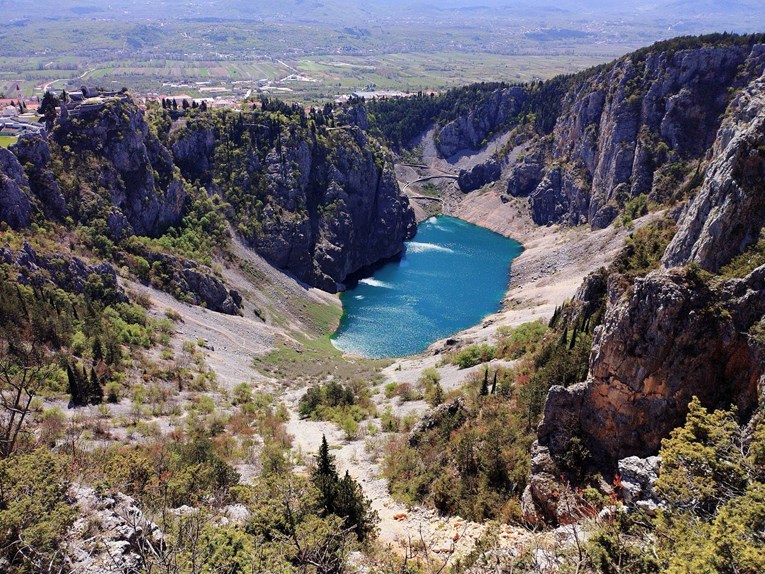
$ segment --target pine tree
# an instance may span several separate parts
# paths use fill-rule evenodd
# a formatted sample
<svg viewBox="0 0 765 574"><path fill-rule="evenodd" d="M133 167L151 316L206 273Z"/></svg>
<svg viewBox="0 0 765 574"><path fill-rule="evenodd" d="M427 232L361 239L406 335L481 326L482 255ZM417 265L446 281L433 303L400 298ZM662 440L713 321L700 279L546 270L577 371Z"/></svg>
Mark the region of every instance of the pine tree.
<svg viewBox="0 0 765 574"><path fill-rule="evenodd" d="M312 474L312 480L319 493L318 502L323 516L334 514L344 520L346 527L353 529L359 541L363 541L374 533L377 515L371 508L371 501L365 498L359 484L346 472L342 480L338 476L333 456L329 452L329 448L325 436L323 436L315 467Z"/></svg>
<svg viewBox="0 0 765 574"><path fill-rule="evenodd" d="M313 482L319 492L319 504L326 514L331 514L335 512L335 505L337 493L337 486L339 480L333 456L329 452L328 442L323 434L321 445L318 454L316 466L313 472Z"/></svg>
<svg viewBox="0 0 765 574"><path fill-rule="evenodd" d="M484 376L482 384L480 390L480 396L487 396L489 392L488 383L488 367L484 369Z"/></svg>

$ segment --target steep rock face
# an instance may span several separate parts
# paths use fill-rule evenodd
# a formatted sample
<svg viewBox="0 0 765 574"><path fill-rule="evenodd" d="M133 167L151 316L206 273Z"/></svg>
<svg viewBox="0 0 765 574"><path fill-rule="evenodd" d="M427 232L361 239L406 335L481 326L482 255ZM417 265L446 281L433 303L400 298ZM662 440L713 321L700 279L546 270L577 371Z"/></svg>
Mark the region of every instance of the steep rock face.
<svg viewBox="0 0 765 574"><path fill-rule="evenodd" d="M263 213L263 231L254 241L257 250L278 266L295 273L299 278L328 291L333 291L350 274L400 252L404 240L413 236L416 230L413 212L406 198L400 194L390 158L380 148L373 152L361 130L353 129L333 131L330 145L302 140L286 141L285 162L275 153L269 154L264 167L267 173L269 202Z"/></svg>
<svg viewBox="0 0 765 574"><path fill-rule="evenodd" d="M604 322L596 332L590 359L590 376L586 382L566 388L554 386L549 392L543 420L538 430L539 441L555 457L563 456L573 436L581 439L599 464L612 465L619 459L632 455L647 456L657 454L661 439L684 421L690 399L695 395L709 408L727 408L733 403L744 417L757 405L759 379L764 372L759 345L746 333L765 311L765 291L761 290L765 269L760 268L744 279L732 281L719 290L706 287L691 271L656 272L636 282L632 289L623 293L617 288L618 278L612 278L609 286L611 299Z"/></svg>
<svg viewBox="0 0 765 574"><path fill-rule="evenodd" d="M545 161L545 149L538 145L529 152L525 154L513 166L508 179L508 183L507 192L514 197L528 196L540 183L544 175Z"/></svg>
<svg viewBox="0 0 765 574"><path fill-rule="evenodd" d="M540 138L535 148L546 160L533 162L523 170L512 170L508 187L516 195L529 193L533 217L537 224L562 223L572 224L589 223L596 229L609 225L626 201L644 192L657 201L664 201L681 186L685 177L696 169L715 139L721 116L730 101L729 89L740 88L761 75L765 64L765 46L716 46L670 52L658 50L638 57L627 56L570 89L563 99L561 113L550 136ZM536 166L544 164L543 177L539 177ZM540 182L531 190L534 180Z"/></svg>
<svg viewBox="0 0 765 574"><path fill-rule="evenodd" d="M63 192L53 173L50 168L51 158L51 151L46 138L38 134L25 134L19 138L18 142L11 147L11 151L15 154L25 170L31 191L38 198L41 209L47 218L61 220L69 214Z"/></svg>
<svg viewBox="0 0 765 574"><path fill-rule="evenodd" d="M234 219L242 223L240 231L245 239L275 266L288 271L306 283L334 292L349 275L401 252L404 240L413 236L416 230L414 214L407 198L401 194L396 180L390 155L373 140L369 140L358 125L367 125L365 109L360 104L344 112L336 121L344 126L316 133L294 125L285 129L260 116L244 121L252 126L250 140L259 144L241 147L240 181L237 185L257 200L258 208L248 209L240 199L240 207L234 207ZM213 175L225 167L216 164L216 148L222 137L201 121L188 127L176 136L172 148L185 176L190 179L196 178L224 196L232 191L215 187ZM208 168L188 171L187 164L195 162Z"/></svg>
<svg viewBox="0 0 765 574"><path fill-rule="evenodd" d="M157 236L181 219L187 197L183 182L175 177L173 159L170 153L150 131L142 112L129 97L123 97L86 107L80 111L75 110L60 118L52 133L52 139L61 147L63 155L74 154L67 159L71 162L91 162L93 168L88 175L90 187L105 190L109 195L109 200L118 211L113 218L112 235L133 232L140 235Z"/></svg>
<svg viewBox="0 0 765 574"><path fill-rule="evenodd" d="M765 178L765 78L760 78L752 83L737 96L727 113L727 117L718 134L713 150L713 159L706 172L702 189L692 201L681 218L678 232L663 256L663 265L670 267L696 262L703 268L714 272L757 240L765 219L765 194L762 189Z"/></svg>
<svg viewBox="0 0 765 574"><path fill-rule="evenodd" d="M175 161L185 176L189 181L199 180L205 181L212 172L212 160L216 142L216 133L211 129L195 129L183 133L181 137L174 140L171 149Z"/></svg>
<svg viewBox="0 0 765 574"><path fill-rule="evenodd" d="M436 142L439 153L444 157L451 157L461 150L472 149L477 149L483 144L484 140L520 112L526 97L524 89L520 87L513 87L495 91L482 105L461 116L445 125L438 133Z"/></svg>
<svg viewBox="0 0 765 574"><path fill-rule="evenodd" d="M26 227L30 222L32 211L32 205L28 195L29 183L19 162L11 152L4 148L0 148L0 220L15 228Z"/></svg>
<svg viewBox="0 0 765 574"><path fill-rule="evenodd" d="M709 271L717 271L756 240L765 221L765 200L761 189L765 176L765 79L757 78L741 91L729 108L710 151L701 189L679 216L678 231L663 255L663 268L631 283L618 276L610 276L605 320L595 333L587 381L567 388L554 387L549 391L538 438L540 451L547 454L546 462L531 478L526 496L529 516L540 514L550 521L561 520L558 503L548 495L560 487L557 465L577 438L587 447L597 468L615 470L616 461L631 456L645 457L657 454L662 439L684 421L691 398L697 395L707 409L737 407L740 417L747 419L765 391L763 341L757 335L765 315L765 267L757 268L745 278L710 284L695 268L678 268L692 262ZM650 495L643 503L656 507Z"/></svg>

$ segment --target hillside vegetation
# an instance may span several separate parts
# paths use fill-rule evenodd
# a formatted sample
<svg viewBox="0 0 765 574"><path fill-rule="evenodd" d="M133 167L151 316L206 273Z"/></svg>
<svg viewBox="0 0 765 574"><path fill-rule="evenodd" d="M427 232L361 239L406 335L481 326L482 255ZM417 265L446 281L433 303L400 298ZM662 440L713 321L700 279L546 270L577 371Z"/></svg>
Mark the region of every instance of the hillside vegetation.
<svg viewBox="0 0 765 574"><path fill-rule="evenodd" d="M0 156L0 570L11 572L323 573L362 572L661 572L760 573L765 567L765 425L762 404L765 299L762 249L765 167L765 36L718 35L667 41L591 70L532 84L485 83L431 95L309 108L266 98L239 111L150 105L144 110L124 91L48 115L48 136L23 136ZM416 229L413 211L395 176L392 149L411 160L413 139L432 136L433 161L475 154L494 138L503 138L492 155L495 178L469 192L523 208L538 225L619 229L630 238L610 265L588 276L575 294L546 319L509 328L485 321L483 335L461 335L436 346L413 375L397 363L342 356L327 339L342 312L332 297L348 276L397 254ZM377 543L379 518L387 512L389 523L451 515L449 545L436 544L425 530L394 548ZM234 384L209 367L230 357L232 346L242 347L248 374ZM377 460L392 497L375 511L367 493L384 493L373 469L355 481L356 469ZM456 553L455 545L476 522L483 525L469 552ZM508 523L526 538L508 540ZM289 434L303 424L312 437ZM316 456L301 447L316 438ZM214 343L198 334L217 331Z"/></svg>

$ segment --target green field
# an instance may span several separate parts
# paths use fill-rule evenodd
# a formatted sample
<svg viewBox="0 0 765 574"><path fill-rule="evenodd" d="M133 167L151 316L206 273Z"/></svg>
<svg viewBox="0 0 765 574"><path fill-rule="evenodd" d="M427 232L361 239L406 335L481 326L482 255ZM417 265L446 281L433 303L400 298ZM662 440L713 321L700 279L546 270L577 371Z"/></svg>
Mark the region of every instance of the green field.
<svg viewBox="0 0 765 574"><path fill-rule="evenodd" d="M0 147L6 148L17 141L17 137L13 136L0 136Z"/></svg>
<svg viewBox="0 0 765 574"><path fill-rule="evenodd" d="M110 89L127 87L135 94L188 93L193 96L209 95L198 82L211 82L205 86L224 86L230 91L219 95L241 96L257 86L258 80L285 81L272 90L284 98L309 102L324 101L374 84L377 88L406 91L437 90L483 80L527 81L569 72L610 60L646 43L634 29L622 36L567 38L555 42L530 40L515 20L484 26L482 22L432 24L427 21L383 21L362 30L325 23L250 22L224 21L208 22L170 20L161 22L139 22L87 19L35 20L0 29L0 94L12 95L19 84L25 97L42 94L45 88L76 90L84 83ZM308 78L286 79L296 73Z"/></svg>

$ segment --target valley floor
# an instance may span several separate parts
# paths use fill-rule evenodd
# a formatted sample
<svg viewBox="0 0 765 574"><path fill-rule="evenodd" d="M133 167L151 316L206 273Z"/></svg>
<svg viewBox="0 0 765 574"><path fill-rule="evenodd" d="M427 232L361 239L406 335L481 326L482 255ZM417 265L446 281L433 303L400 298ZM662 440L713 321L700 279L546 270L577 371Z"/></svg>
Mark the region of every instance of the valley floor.
<svg viewBox="0 0 765 574"><path fill-rule="evenodd" d="M166 294L146 288L158 313L170 308L182 316L183 321L178 323L178 346L183 340L204 341L209 367L216 372L218 384L229 390L241 382L249 382L259 389L271 392L287 405L292 419L286 424L299 458L316 454L323 434L332 446L340 474L347 470L358 480L380 517L380 541L403 553L407 547L424 543L441 559L468 553L485 529L485 525L468 522L457 517L439 517L433 510L408 507L392 499L379 467L387 436L383 433L371 437L363 423L357 438L350 441L334 423L299 419L297 405L306 388L301 384L269 375L253 369L253 355L262 355L282 345L302 346L287 333L304 331L311 317L294 311L310 303L339 305L338 298L304 286L272 268L258 256L242 245L236 245L236 255L258 278L258 292L249 277L232 267L223 271L230 285L244 294L247 302L244 317L224 315L181 303ZM490 188L463 196L446 211L450 214L521 241L526 249L513 263L511 283L501 311L484 319L480 324L453 336L461 344L492 341L500 325L514 326L539 319L548 320L557 305L572 297L586 275L611 261L631 230L611 228L593 233L585 228L535 227L531 221L523 200L502 201L497 190ZM435 342L423 355L401 358L381 371L385 381L377 385L373 399L379 413L390 407L397 417L428 412L428 405L423 400L403 402L398 398L387 399L382 391L386 382L415 383L425 368L437 368L445 391L460 387L472 371L483 367L460 370L455 366L442 364L440 353L448 347L445 340ZM532 534L522 529L504 526L500 534L501 545L514 546L530 543ZM279 316L280 325L265 325L254 313L254 306L270 299L278 306L268 311L272 316ZM257 473L256 466L244 464L238 468L244 479ZM380 427L380 419L365 422Z"/></svg>
<svg viewBox="0 0 765 574"><path fill-rule="evenodd" d="M547 321L556 307L572 297L586 275L611 261L622 246L631 229L611 227L594 233L588 228L537 227L531 220L526 200L503 196L501 181L469 194L462 194L449 179L437 202L446 213L520 241L526 250L512 263L511 282L501 311L485 318L480 324L431 345L425 354L372 365L356 357L344 356L332 348L326 335L335 327L341 313L339 298L305 286L270 266L265 260L243 245L234 241L234 262L221 262L221 273L230 287L239 291L244 299L243 316L226 315L182 303L157 289L132 283L127 287L149 298L154 315L163 316L170 310L179 317L173 342L175 354L181 357L184 342L192 341L204 352L206 366L214 372L219 389L229 392L243 381L257 390L272 393L290 411L286 429L292 437L297 461L305 465L316 452L325 434L342 475L346 470L357 479L379 515L380 542L402 554L415 545L431 550L433 559L441 561L468 553L487 526L453 517L439 517L433 510L407 507L391 498L380 466L390 434L366 429L383 427L379 418L362 422L357 436L351 440L334 423L300 419L297 405L308 383L306 369L318 369L313 381L344 370L353 373L359 364L370 373L382 369L374 387L372 400L379 414L389 408L395 417L419 417L430 409L424 400L403 402L399 397L387 398L383 388L390 382L415 384L425 368L437 368L445 392L461 387L472 372L484 366L461 370L442 361L442 353L452 346L494 341L498 326L514 326L539 319ZM475 158L463 156L451 164L431 157L428 168L397 167L401 187L413 197L421 193L417 186L406 185L415 178L441 173L453 175ZM531 544L535 535L518 527L503 526L499 532L500 545L507 547ZM256 456L236 467L245 482L260 472ZM430 215L425 208L435 200L415 200L420 221ZM169 417L157 416L152 422L169 431ZM130 409L128 400L112 407L115 414ZM639 226L656 216L650 215L635 223ZM495 361L495 366L511 366L506 361ZM192 397L183 395L178 400L187 400Z"/></svg>

